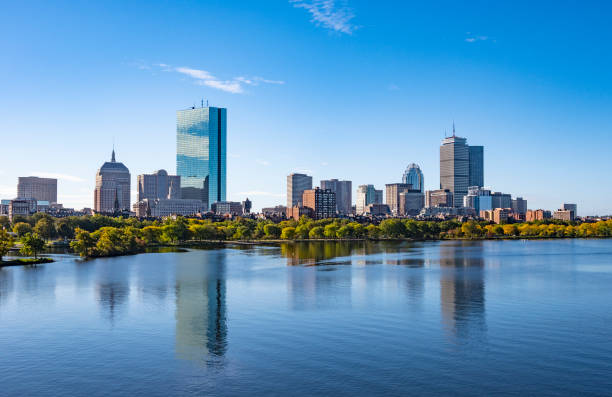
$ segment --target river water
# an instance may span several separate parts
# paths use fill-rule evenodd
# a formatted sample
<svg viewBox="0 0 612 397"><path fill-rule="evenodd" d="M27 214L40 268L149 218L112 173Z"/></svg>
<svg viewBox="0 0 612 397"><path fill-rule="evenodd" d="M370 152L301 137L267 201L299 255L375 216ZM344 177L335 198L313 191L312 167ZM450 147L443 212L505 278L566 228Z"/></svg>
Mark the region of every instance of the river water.
<svg viewBox="0 0 612 397"><path fill-rule="evenodd" d="M575 240L394 243L308 243L277 246L232 247L149 254L84 261L69 255L55 255L56 263L29 267L0 268L0 396L65 395L341 395L612 395L612 240Z"/></svg>

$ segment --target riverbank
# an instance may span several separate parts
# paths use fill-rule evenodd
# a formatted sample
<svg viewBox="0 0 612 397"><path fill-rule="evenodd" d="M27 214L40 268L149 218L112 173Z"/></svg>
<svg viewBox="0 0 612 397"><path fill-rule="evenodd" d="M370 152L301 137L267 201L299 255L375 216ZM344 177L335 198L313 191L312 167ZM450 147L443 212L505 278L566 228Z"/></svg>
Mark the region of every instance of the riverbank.
<svg viewBox="0 0 612 397"><path fill-rule="evenodd" d="M15 266L20 266L33 265L51 263L56 262L52 258L46 257L42 257L38 258L19 258L11 260L5 261L0 261L0 268L4 267Z"/></svg>

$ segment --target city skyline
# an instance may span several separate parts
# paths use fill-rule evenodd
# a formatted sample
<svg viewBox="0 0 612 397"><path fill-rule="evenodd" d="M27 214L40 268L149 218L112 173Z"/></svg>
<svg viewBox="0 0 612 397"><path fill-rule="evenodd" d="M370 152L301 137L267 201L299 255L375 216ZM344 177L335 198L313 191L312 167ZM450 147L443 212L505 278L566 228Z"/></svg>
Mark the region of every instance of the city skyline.
<svg viewBox="0 0 612 397"><path fill-rule="evenodd" d="M168 9L155 3L146 8L117 3L81 4L62 8L35 1L26 8L10 3L1 17L1 36L16 38L5 42L4 53L10 61L0 66L5 95L0 98L0 129L4 143L17 138L36 143L47 137L45 145L13 146L0 173L0 198L14 197L17 178L26 174L58 179L58 200L69 207L91 207L96 168L107 158L113 142L132 175L132 203L135 199L136 175L162 169L175 173L175 121L175 110L205 101L229 109L227 200L241 200L248 196L257 210L287 201L280 181L291 172L305 171L317 181L334 178L351 180L354 187L365 184L383 185L400 181L402 170L411 162L419 164L425 175L425 190L436 189L439 178L437 146L455 119L458 134L487 148L487 186L528 198L531 207L556 209L561 201L579 202L581 215L612 214L612 206L607 199L612 190L605 182L607 176L612 80L609 75L610 55L593 50L610 41L601 10L589 7L529 5L489 5L492 17L482 20L477 5L420 5L417 10L400 5L391 13L362 1L346 2L354 16L345 30L314 22L308 10L282 2L255 7L247 2L172 7L173 20L167 21ZM357 160L353 154L372 150L375 136L381 152ZM224 40L184 40L203 36L213 31ZM567 190L567 180L581 180L581 189ZM372 116L357 117L365 105ZM26 155L29 161L22 167L17 165ZM130 29L125 26L124 17L133 21ZM33 112L34 101L45 103ZM293 145L278 145L291 137ZM107 17L102 25L98 17L102 13ZM311 145L327 138L326 145Z"/></svg>

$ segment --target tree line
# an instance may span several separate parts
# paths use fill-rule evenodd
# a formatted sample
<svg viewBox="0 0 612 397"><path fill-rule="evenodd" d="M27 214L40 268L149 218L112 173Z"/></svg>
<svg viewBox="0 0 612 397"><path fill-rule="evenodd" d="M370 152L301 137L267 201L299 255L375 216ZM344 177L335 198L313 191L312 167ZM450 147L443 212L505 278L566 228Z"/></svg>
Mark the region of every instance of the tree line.
<svg viewBox="0 0 612 397"><path fill-rule="evenodd" d="M2 229L11 229L22 242L57 239L71 240L70 245L75 252L85 257L110 256L142 252L149 246L178 244L193 241L295 240L400 239L435 240L439 239L530 238L577 237L612 237L612 220L589 223L554 221L540 221L516 224L498 225L483 221L468 221L462 223L456 220L442 221L419 221L411 219L386 219L378 223L360 223L346 219L332 219L314 220L303 216L299 221L289 220L276 223L269 220L256 220L248 218L240 218L218 222L180 217L161 220L142 220L135 218L116 218L98 215L78 217L53 218L45 214L36 214L30 217L17 218L10 224L0 216ZM0 247L9 244L0 242Z"/></svg>

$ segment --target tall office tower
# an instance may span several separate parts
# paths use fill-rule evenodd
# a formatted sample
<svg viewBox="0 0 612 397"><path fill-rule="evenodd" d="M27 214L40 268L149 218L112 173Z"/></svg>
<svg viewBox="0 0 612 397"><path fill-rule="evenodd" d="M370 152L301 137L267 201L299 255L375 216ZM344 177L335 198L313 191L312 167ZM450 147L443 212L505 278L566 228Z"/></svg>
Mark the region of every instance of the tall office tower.
<svg viewBox="0 0 612 397"><path fill-rule="evenodd" d="M352 210L352 181L340 181L337 179L332 179L330 180L321 180L321 189L328 189L336 194L336 204L338 213L343 214L350 214Z"/></svg>
<svg viewBox="0 0 612 397"><path fill-rule="evenodd" d="M50 203L57 203L57 179L49 178L41 178L32 176L30 177L18 177L17 196L19 198L35 199L39 201L47 201Z"/></svg>
<svg viewBox="0 0 612 397"><path fill-rule="evenodd" d="M202 107L198 108L194 107L189 109L177 111L177 174L181 180L181 197L185 199L201 199L204 203L204 208L208 209L213 202L226 201L226 108Z"/></svg>
<svg viewBox="0 0 612 397"><path fill-rule="evenodd" d="M574 212L574 216L577 216L577 204L564 203L562 207L563 210L567 210L572 211Z"/></svg>
<svg viewBox="0 0 612 397"><path fill-rule="evenodd" d="M404 173L402 179L402 183L412 185L412 190L417 190L424 194L424 179L423 174L419 166L414 163L409 164Z"/></svg>
<svg viewBox="0 0 612 397"><path fill-rule="evenodd" d="M296 206L300 203L302 203L302 195L305 190L312 189L312 177L304 174L293 173L287 176L287 208L291 208Z"/></svg>
<svg viewBox="0 0 612 397"><path fill-rule="evenodd" d="M376 190L373 185L369 184L370 185L362 185L358 186L356 198L356 213L359 215L365 214L366 208L369 204L382 204L382 190Z"/></svg>
<svg viewBox="0 0 612 397"><path fill-rule="evenodd" d="M180 199L181 197L180 191L181 187L180 180L180 176L169 175L165 170L160 170L152 174L142 174L137 176L138 192L138 201L146 199L154 200L157 199Z"/></svg>
<svg viewBox="0 0 612 397"><path fill-rule="evenodd" d="M400 193L407 192L411 190L412 186L411 184L401 183L394 183L392 184L386 184L386 203L389 207L390 210L393 215L397 216L401 214L400 207Z"/></svg>
<svg viewBox="0 0 612 397"><path fill-rule="evenodd" d="M473 186L484 187L484 150L483 146L469 146L469 177L468 186Z"/></svg>
<svg viewBox="0 0 612 397"><path fill-rule="evenodd" d="M514 213L521 215L525 215L527 212L527 200L525 200L521 197L517 197L517 198L512 200L512 209Z"/></svg>
<svg viewBox="0 0 612 397"><path fill-rule="evenodd" d="M483 162L483 147L477 146L472 150L467 144L467 139L455 136L455 128L453 124L453 136L443 139L440 149L440 189L447 189L454 194L454 207L461 207L463 204L463 197L467 194L468 186L483 186L484 179ZM471 155L473 155L473 159L469 160Z"/></svg>
<svg viewBox="0 0 612 397"><path fill-rule="evenodd" d="M96 177L96 185L94 193L94 210L99 213L114 213L122 211L130 211L130 182L131 178L128 168L122 163L116 162L114 149L110 162L105 162L98 171Z"/></svg>
<svg viewBox="0 0 612 397"><path fill-rule="evenodd" d="M492 205L492 209L501 208L512 208L512 199L510 194L498 192L493 192L491 195Z"/></svg>

